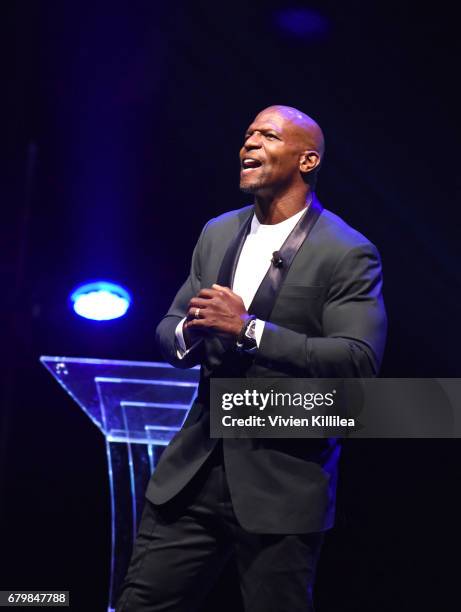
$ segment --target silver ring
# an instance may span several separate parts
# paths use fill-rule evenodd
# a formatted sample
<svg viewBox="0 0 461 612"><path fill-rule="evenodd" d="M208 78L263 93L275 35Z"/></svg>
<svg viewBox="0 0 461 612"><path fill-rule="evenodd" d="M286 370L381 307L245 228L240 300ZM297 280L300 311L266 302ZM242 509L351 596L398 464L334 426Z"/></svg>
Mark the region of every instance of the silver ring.
<svg viewBox="0 0 461 612"><path fill-rule="evenodd" d="M194 318L197 319L199 318L200 308L197 308L195 309Z"/></svg>

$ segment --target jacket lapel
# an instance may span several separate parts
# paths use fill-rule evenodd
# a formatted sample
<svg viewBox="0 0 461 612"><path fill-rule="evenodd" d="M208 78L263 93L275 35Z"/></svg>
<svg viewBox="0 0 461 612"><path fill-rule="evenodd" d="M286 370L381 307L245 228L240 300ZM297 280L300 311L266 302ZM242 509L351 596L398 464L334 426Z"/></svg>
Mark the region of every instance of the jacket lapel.
<svg viewBox="0 0 461 612"><path fill-rule="evenodd" d="M250 229L253 215L254 207L250 207L247 218L243 221L242 225L230 243L226 251L220 267L216 282L223 286L232 287L234 277L239 257L245 241ZM209 362L212 367L216 367L221 361L221 357L231 345L236 344L232 341L219 336L214 336L206 340L209 354Z"/></svg>
<svg viewBox="0 0 461 612"><path fill-rule="evenodd" d="M307 238L323 210L322 206L314 194L313 195L312 201L307 211L290 233L279 251L283 263L281 267L277 267L271 264L253 299L249 307L248 312L255 315L260 319L265 321L269 320L277 295L295 256L301 246Z"/></svg>
<svg viewBox="0 0 461 612"><path fill-rule="evenodd" d="M245 241L250 229L254 208L251 207L247 218L243 223L241 227L230 244L225 254L218 274L217 283L223 286L232 287L238 260Z"/></svg>

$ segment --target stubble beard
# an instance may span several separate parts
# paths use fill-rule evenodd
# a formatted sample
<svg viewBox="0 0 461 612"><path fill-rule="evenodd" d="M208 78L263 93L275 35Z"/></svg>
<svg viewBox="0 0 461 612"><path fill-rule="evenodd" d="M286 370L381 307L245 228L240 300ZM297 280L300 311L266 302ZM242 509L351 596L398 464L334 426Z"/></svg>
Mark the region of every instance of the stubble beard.
<svg viewBox="0 0 461 612"><path fill-rule="evenodd" d="M254 183L249 185L243 186L240 183L240 190L244 193L251 194L255 195L258 191L261 186L258 181L258 183Z"/></svg>
<svg viewBox="0 0 461 612"><path fill-rule="evenodd" d="M240 190L245 193L256 195L260 189L264 187L264 177L261 177L248 184L245 184L245 179L240 181Z"/></svg>

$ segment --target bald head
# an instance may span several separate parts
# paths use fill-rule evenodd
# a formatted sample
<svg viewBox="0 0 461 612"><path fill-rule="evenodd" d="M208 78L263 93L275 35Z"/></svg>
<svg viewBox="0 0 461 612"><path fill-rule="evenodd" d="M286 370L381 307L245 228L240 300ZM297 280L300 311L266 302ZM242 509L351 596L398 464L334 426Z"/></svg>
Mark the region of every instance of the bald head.
<svg viewBox="0 0 461 612"><path fill-rule="evenodd" d="M299 139L300 147L317 151L322 161L324 153L325 145L323 133L316 121L298 109L289 106L281 105L273 105L258 113L258 118L266 114L275 112L288 121L295 127L294 135Z"/></svg>
<svg viewBox="0 0 461 612"><path fill-rule="evenodd" d="M273 105L260 112L246 130L243 146L240 151L241 168L240 187L246 192L273 197L281 193L298 193L302 198L308 190L315 188L317 174L324 152L324 140L322 131L317 123L307 115L295 108L279 105Z"/></svg>

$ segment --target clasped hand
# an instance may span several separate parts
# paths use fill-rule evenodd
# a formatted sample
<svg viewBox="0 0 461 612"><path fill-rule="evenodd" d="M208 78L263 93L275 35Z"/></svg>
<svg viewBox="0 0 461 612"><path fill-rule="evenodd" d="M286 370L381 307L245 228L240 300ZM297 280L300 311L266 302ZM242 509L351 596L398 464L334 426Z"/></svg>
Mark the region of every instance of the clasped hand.
<svg viewBox="0 0 461 612"><path fill-rule="evenodd" d="M211 289L202 289L197 296L190 300L187 315L187 319L182 328L193 335L197 332L207 333L209 332L237 337L240 332L245 321L249 316L245 308L242 298L227 287L221 286L217 284L213 284Z"/></svg>

